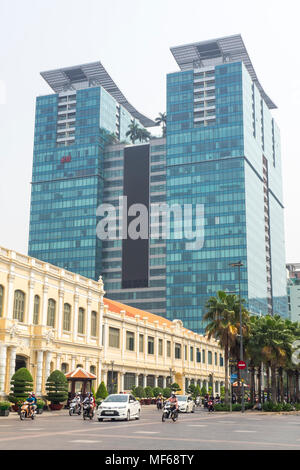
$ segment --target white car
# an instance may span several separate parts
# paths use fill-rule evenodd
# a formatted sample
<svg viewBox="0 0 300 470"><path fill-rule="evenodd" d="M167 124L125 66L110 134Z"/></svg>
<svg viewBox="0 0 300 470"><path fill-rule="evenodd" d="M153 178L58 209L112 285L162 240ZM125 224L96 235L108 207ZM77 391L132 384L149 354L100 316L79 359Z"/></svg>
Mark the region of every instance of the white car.
<svg viewBox="0 0 300 470"><path fill-rule="evenodd" d="M195 408L196 406L194 401L192 398L192 397L185 395L177 395L179 411L187 413L188 412L194 413L195 412Z"/></svg>
<svg viewBox="0 0 300 470"><path fill-rule="evenodd" d="M103 419L120 420L126 420L128 421L134 418L138 420L140 418L141 406L139 402L133 395L129 394L111 394L99 405L96 414L98 421L103 421Z"/></svg>

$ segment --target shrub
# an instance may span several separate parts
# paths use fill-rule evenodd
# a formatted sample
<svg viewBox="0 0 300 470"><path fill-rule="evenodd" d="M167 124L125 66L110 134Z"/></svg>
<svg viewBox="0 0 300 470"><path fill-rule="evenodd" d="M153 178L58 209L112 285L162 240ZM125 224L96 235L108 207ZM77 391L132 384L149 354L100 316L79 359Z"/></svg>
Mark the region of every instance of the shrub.
<svg viewBox="0 0 300 470"><path fill-rule="evenodd" d="M170 386L171 390L177 392L175 391L180 391L181 389L178 383L175 382Z"/></svg>
<svg viewBox="0 0 300 470"><path fill-rule="evenodd" d="M201 391L201 396L203 397L207 394L207 390L205 386L202 386Z"/></svg>
<svg viewBox="0 0 300 470"><path fill-rule="evenodd" d="M271 401L266 401L262 406L263 411L270 412L277 412L282 411L283 405L280 403L275 403Z"/></svg>
<svg viewBox="0 0 300 470"><path fill-rule="evenodd" d="M225 404L216 404L214 407L215 411L230 411L230 406Z"/></svg>
<svg viewBox="0 0 300 470"><path fill-rule="evenodd" d="M232 411L241 411L242 409L242 405L238 403L234 404L232 406Z"/></svg>
<svg viewBox="0 0 300 470"><path fill-rule="evenodd" d="M167 387L168 388L164 388L163 391L163 396L166 398L170 398L171 394L171 389Z"/></svg>
<svg viewBox="0 0 300 470"><path fill-rule="evenodd" d="M153 391L152 387L148 386L146 386L144 390L145 392L146 397L148 398L152 398L153 396Z"/></svg>
<svg viewBox="0 0 300 470"><path fill-rule="evenodd" d="M96 399L104 399L108 396L108 392L104 382L103 380L99 385L96 394Z"/></svg>
<svg viewBox="0 0 300 470"><path fill-rule="evenodd" d="M9 396L9 400L14 403L18 404L18 402L23 402L27 398L30 391L32 391L33 379L31 373L25 368L19 368L12 377L11 382L11 392Z"/></svg>
<svg viewBox="0 0 300 470"><path fill-rule="evenodd" d="M293 411L294 409L293 405L292 405L289 403L286 403L282 404L282 411Z"/></svg>
<svg viewBox="0 0 300 470"><path fill-rule="evenodd" d="M43 409L43 408L45 404L45 402L43 400L39 399L38 399L36 403L38 409Z"/></svg>
<svg viewBox="0 0 300 470"><path fill-rule="evenodd" d="M296 411L300 411L300 403L296 403L295 405L295 409Z"/></svg>
<svg viewBox="0 0 300 470"><path fill-rule="evenodd" d="M68 398L68 383L66 378L64 374L58 370L54 370L50 375L47 380L46 387L47 395L47 399L53 404L58 404L64 401Z"/></svg>
<svg viewBox="0 0 300 470"><path fill-rule="evenodd" d="M11 403L8 401L0 401L0 409L1 411L5 410L9 410L11 406Z"/></svg>
<svg viewBox="0 0 300 470"><path fill-rule="evenodd" d="M144 398L145 396L145 392L143 387L139 386L133 388L133 392L134 396L140 398Z"/></svg>

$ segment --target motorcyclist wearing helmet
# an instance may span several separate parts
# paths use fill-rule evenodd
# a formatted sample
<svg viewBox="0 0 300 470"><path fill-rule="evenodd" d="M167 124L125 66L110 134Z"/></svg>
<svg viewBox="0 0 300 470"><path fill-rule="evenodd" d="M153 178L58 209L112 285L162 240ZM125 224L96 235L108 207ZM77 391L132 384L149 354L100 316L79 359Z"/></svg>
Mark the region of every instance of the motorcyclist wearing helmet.
<svg viewBox="0 0 300 470"><path fill-rule="evenodd" d="M172 410L176 409L174 410L178 411L178 400L174 391L172 391L171 396L169 399L169 401L171 405L171 410Z"/></svg>
<svg viewBox="0 0 300 470"><path fill-rule="evenodd" d="M30 413L33 413L35 410L37 406L36 404L36 400L35 393L31 392L30 392L28 397L24 403L24 404L28 404Z"/></svg>

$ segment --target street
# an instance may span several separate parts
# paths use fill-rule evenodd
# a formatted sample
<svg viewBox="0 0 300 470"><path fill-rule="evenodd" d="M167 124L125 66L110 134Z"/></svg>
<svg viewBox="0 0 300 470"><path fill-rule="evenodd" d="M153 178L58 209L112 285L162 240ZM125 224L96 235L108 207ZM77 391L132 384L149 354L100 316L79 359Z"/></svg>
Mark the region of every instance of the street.
<svg viewBox="0 0 300 470"><path fill-rule="evenodd" d="M98 422L96 418L91 421L84 421L82 416L68 416L68 409L57 412L45 412L41 415L37 415L34 421L28 419L21 421L16 413L11 413L9 417L0 419L0 449L11 450L117 450L174 450L178 449L193 450L233 450L237 449L242 450L300 450L300 415L289 415L249 413L214 413L210 414L202 408L197 410L194 414L180 414L178 421L174 424L170 419L162 424L161 413L152 406L142 406L141 420L127 422L117 421L113 422L109 421Z"/></svg>

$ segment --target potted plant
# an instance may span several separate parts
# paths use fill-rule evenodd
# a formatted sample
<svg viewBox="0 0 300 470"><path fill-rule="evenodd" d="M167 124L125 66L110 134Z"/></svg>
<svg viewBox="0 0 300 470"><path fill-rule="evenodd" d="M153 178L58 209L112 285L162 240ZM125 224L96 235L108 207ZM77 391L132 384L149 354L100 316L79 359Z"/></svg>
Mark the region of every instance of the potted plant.
<svg viewBox="0 0 300 470"><path fill-rule="evenodd" d="M10 411L11 403L7 401L1 401L0 404L0 416L8 416Z"/></svg>
<svg viewBox="0 0 300 470"><path fill-rule="evenodd" d="M42 399L37 399L36 406L37 404L36 413L38 414L42 414L43 412L43 410L45 403Z"/></svg>
<svg viewBox="0 0 300 470"><path fill-rule="evenodd" d="M13 410L18 411L20 406L27 398L29 393L32 389L33 383L33 379L31 374L28 369L24 368L19 368L11 378L11 393L9 394L9 398L10 402L14 403Z"/></svg>
<svg viewBox="0 0 300 470"><path fill-rule="evenodd" d="M67 380L65 376L61 371L55 369L50 375L47 380L46 386L47 396L47 400L50 401L50 410L60 410L63 406L61 402L64 402L68 397L68 384Z"/></svg>

